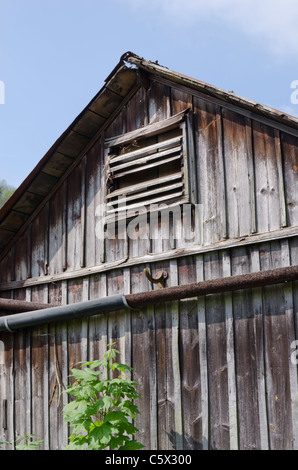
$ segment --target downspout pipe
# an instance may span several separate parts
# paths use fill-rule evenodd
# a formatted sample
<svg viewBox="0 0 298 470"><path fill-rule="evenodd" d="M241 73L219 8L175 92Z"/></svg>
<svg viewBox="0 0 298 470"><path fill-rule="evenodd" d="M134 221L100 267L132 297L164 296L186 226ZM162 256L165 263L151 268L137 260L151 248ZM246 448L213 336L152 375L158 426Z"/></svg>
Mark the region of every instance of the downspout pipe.
<svg viewBox="0 0 298 470"><path fill-rule="evenodd" d="M126 301L125 296L121 294L94 300L61 306L52 307L48 308L44 308L37 310L0 317L0 331L6 331L13 332L16 330L33 326L60 321L72 320L99 314L102 313L112 312L125 309L130 308Z"/></svg>
<svg viewBox="0 0 298 470"><path fill-rule="evenodd" d="M289 282L298 280L298 266L286 267L246 274L204 281L187 285L183 285L159 289L147 292L125 295L116 295L94 300L61 306L45 308L46 304L42 304L43 308L38 310L0 317L0 331L8 331L13 332L18 329L53 322L68 320L127 309L139 309L144 307L149 304L193 298L213 294L228 292L250 288L255 288Z"/></svg>

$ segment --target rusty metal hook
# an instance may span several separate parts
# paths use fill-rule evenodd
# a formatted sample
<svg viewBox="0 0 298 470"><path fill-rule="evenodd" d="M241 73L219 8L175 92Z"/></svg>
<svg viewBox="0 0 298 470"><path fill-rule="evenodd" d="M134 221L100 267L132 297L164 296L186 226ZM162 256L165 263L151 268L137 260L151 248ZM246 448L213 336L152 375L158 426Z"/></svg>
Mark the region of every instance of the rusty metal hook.
<svg viewBox="0 0 298 470"><path fill-rule="evenodd" d="M144 270L144 273L147 278L151 283L158 284L160 290L161 289L165 287L165 281L168 276L168 273L164 271L158 272L156 278L153 278L148 269L146 267Z"/></svg>

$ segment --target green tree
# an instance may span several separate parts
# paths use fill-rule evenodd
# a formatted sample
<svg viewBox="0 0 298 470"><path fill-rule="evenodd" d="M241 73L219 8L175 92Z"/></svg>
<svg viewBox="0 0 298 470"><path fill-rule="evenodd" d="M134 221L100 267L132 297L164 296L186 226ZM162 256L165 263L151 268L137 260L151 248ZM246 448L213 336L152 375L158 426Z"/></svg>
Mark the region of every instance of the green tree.
<svg viewBox="0 0 298 470"><path fill-rule="evenodd" d="M7 200L11 197L15 190L16 189L9 185L8 185L5 180L0 180L0 208L5 204Z"/></svg>

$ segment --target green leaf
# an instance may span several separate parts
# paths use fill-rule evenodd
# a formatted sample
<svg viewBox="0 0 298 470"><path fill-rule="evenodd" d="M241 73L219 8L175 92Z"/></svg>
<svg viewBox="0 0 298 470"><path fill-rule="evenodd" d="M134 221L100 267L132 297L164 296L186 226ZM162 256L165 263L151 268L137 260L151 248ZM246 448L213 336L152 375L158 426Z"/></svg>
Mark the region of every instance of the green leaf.
<svg viewBox="0 0 298 470"><path fill-rule="evenodd" d="M116 370L114 369L121 371L121 372L125 372L127 370L131 371L133 369L129 366L121 363L115 362L111 365L112 370Z"/></svg>
<svg viewBox="0 0 298 470"><path fill-rule="evenodd" d="M105 367L105 369L108 365L108 362L105 360L95 360L97 361L92 361L90 364L90 368L93 369L97 367ZM102 372L99 373L102 374Z"/></svg>
<svg viewBox="0 0 298 470"><path fill-rule="evenodd" d="M109 411L107 410L114 405L114 401L110 396L106 396L102 398L103 402L103 408L105 411Z"/></svg>
<svg viewBox="0 0 298 470"><path fill-rule="evenodd" d="M104 421L115 425L121 422L127 422L127 419L123 411L110 411L105 417Z"/></svg>
<svg viewBox="0 0 298 470"><path fill-rule="evenodd" d="M126 441L124 445L120 447L119 446L119 450L138 450L144 448L144 447L145 446L138 442L133 440L128 440L130 441Z"/></svg>
<svg viewBox="0 0 298 470"><path fill-rule="evenodd" d="M84 416L87 409L89 405L89 402L84 400L77 400L73 402L71 402L64 407L64 417L65 421L67 421L71 423L75 422Z"/></svg>
<svg viewBox="0 0 298 470"><path fill-rule="evenodd" d="M109 443L111 439L112 430L112 426L108 423L103 423L99 426L94 427L92 431L89 432L89 436L91 439L91 443L93 440L93 444L96 442L100 443L99 444L107 446Z"/></svg>
<svg viewBox="0 0 298 470"><path fill-rule="evenodd" d="M96 390L95 390L93 385L89 383L82 387L82 389L80 395L81 397L86 399L90 398L94 398L96 395Z"/></svg>
<svg viewBox="0 0 298 470"><path fill-rule="evenodd" d="M97 371L94 371L88 368L84 368L86 369L72 369L72 377L76 379L76 380L88 382L86 381L92 381L95 379L97 379L98 373Z"/></svg>
<svg viewBox="0 0 298 470"><path fill-rule="evenodd" d="M73 433L70 438L70 442L66 448L64 449L67 450L84 450L88 441L86 437L84 436L75 436Z"/></svg>
<svg viewBox="0 0 298 470"><path fill-rule="evenodd" d="M88 409L86 410L86 414L90 416L90 415L94 415L104 408L104 402L103 398L99 398L96 402L88 406Z"/></svg>

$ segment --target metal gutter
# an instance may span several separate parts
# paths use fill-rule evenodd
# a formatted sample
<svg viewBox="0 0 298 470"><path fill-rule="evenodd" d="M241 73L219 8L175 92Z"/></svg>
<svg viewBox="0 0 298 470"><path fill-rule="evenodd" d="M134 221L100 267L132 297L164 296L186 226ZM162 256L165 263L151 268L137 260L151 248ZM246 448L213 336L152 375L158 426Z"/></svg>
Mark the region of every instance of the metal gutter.
<svg viewBox="0 0 298 470"><path fill-rule="evenodd" d="M123 295L122 294L70 305L46 308L46 304L42 304L42 309L33 311L0 317L0 331L8 331L13 332L18 329L52 322L70 320L75 318L79 318L131 308L142 308L147 305L170 301L174 301L201 296L251 288L255 288L289 282L298 280L298 265L276 269L223 278L214 279L191 284L160 289L152 291L135 294ZM3 302L8 299L2 299Z"/></svg>
<svg viewBox="0 0 298 470"><path fill-rule="evenodd" d="M71 320L103 313L112 312L129 308L124 295L121 294L94 300L61 306L46 308L43 307L42 309L33 311L0 317L0 331L6 331L13 332L18 329L54 322Z"/></svg>

